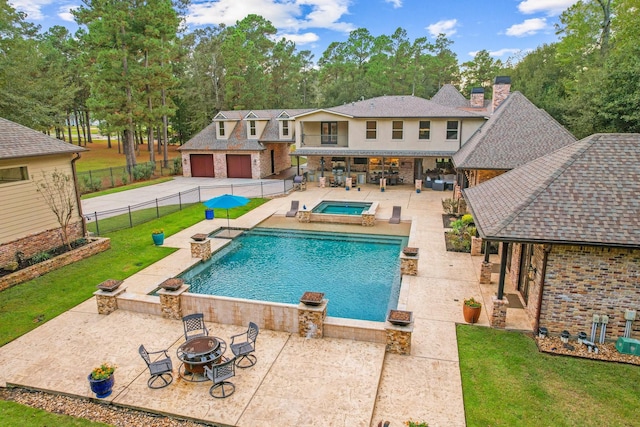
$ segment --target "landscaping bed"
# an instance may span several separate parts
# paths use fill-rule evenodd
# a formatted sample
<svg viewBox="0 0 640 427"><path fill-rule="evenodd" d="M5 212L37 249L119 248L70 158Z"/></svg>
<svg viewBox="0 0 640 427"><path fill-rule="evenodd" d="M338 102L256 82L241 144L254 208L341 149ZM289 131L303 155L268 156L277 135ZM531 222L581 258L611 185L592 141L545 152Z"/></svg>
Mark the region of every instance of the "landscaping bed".
<svg viewBox="0 0 640 427"><path fill-rule="evenodd" d="M572 341L565 345L559 337L550 337L542 338L536 337L536 342L539 350L546 353L571 356L605 361L616 362L640 365L640 356L625 354L618 352L613 342L597 343L598 353L588 351L588 347L582 344L578 344L577 341Z"/></svg>

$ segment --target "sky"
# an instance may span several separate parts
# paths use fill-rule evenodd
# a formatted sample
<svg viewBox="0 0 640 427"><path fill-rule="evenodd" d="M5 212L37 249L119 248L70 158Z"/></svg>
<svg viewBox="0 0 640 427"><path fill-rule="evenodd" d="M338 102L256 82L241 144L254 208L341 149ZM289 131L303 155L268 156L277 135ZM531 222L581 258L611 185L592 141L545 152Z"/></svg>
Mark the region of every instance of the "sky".
<svg viewBox="0 0 640 427"><path fill-rule="evenodd" d="M453 41L452 49L456 54L460 63L471 60L479 50L487 50L496 59L506 60L511 57L519 57L543 44L558 41L554 26L558 21L559 15L578 0L338 0L192 0L187 17L188 29L224 24L230 26L252 13L260 15L271 22L278 30L277 38L285 37L295 42L298 50L310 50L317 62L331 42L342 42L347 40L350 32L359 28L366 28L373 36L392 35L398 27L406 29L410 41L426 36L432 43L441 32ZM43 30L55 25L67 26L73 33L77 28L69 11L81 5L81 0L8 0L13 7L27 14L27 20L41 26Z"/></svg>

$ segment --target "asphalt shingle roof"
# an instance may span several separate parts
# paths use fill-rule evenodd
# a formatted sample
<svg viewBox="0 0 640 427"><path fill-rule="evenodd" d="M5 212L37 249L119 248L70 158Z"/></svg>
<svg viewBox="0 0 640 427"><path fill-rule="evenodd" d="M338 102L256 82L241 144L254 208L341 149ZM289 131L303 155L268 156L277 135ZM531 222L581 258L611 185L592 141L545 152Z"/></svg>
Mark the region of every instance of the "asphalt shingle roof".
<svg viewBox="0 0 640 427"><path fill-rule="evenodd" d="M407 96L383 96L350 103L322 110L332 112L356 118L450 118L482 117L484 115L473 112L465 111L452 106L444 105L418 97L409 95Z"/></svg>
<svg viewBox="0 0 640 427"><path fill-rule="evenodd" d="M86 149L57 139L14 122L0 118L0 158L5 159L72 153L86 151Z"/></svg>
<svg viewBox="0 0 640 427"><path fill-rule="evenodd" d="M640 200L637 196L640 192L640 134L595 134L558 150L474 187L462 191L472 213L481 236L490 240L565 243L627 247L640 247Z"/></svg>
<svg viewBox="0 0 640 427"><path fill-rule="evenodd" d="M287 140L279 139L279 126L277 118L284 110L291 116L310 111L310 109L297 109L291 110L275 109L273 110L236 110L222 111L218 114L222 114L230 121L236 120L237 122L227 139L217 139L216 132L217 122L213 122L206 127L183 145L179 150L241 151L257 151L265 149L261 142L294 142L293 136ZM251 112L257 116L256 121L268 120L264 130L258 139L247 139L247 132L248 120L242 120Z"/></svg>
<svg viewBox="0 0 640 427"><path fill-rule="evenodd" d="M576 138L547 113L533 104L521 93L516 91L510 94L489 119L471 137L452 158L454 165L457 169L492 169L507 170L515 168L576 141Z"/></svg>
<svg viewBox="0 0 640 427"><path fill-rule="evenodd" d="M441 105L457 108L465 108L470 106L470 102L451 84L444 84L438 91L431 99L431 101Z"/></svg>

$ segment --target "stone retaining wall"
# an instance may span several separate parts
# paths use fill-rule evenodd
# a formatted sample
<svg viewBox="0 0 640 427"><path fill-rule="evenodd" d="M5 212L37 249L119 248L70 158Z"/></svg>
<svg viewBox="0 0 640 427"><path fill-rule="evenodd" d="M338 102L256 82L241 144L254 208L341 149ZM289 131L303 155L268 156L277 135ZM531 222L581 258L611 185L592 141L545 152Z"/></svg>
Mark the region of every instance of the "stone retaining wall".
<svg viewBox="0 0 640 427"><path fill-rule="evenodd" d="M81 247L65 253L48 260L20 270L6 276L0 278L0 291L4 290L21 283L28 281L52 271L104 251L110 248L110 239L106 238L96 238L96 239Z"/></svg>

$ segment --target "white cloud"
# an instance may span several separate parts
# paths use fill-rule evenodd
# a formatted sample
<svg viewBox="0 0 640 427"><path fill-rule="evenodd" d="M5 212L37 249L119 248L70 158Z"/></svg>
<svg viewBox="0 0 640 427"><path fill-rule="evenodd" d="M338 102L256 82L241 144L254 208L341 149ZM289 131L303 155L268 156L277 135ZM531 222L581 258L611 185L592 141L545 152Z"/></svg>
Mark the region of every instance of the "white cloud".
<svg viewBox="0 0 640 427"><path fill-rule="evenodd" d="M547 14L547 16L555 16L560 14L574 4L578 2L578 0L526 0L521 2L518 6L519 11L524 14L530 14L542 12Z"/></svg>
<svg viewBox="0 0 640 427"><path fill-rule="evenodd" d="M276 28L293 32L309 28L322 28L345 32L349 32L355 29L353 24L338 21L347 14L351 0L245 0L241 1L233 0L217 0L203 3L191 4L186 21L192 25L223 24L230 26L243 19L250 13L258 14L273 24Z"/></svg>
<svg viewBox="0 0 640 427"><path fill-rule="evenodd" d="M63 20L69 22L75 22L74 16L72 15L71 11L79 8L79 6L77 5L66 5L58 8L58 11L57 16L61 18Z"/></svg>
<svg viewBox="0 0 640 427"><path fill-rule="evenodd" d="M426 28L433 37L437 37L441 33L449 37L455 34L456 32L457 19L451 19L449 20L442 20L428 26Z"/></svg>
<svg viewBox="0 0 640 427"><path fill-rule="evenodd" d="M12 0L8 2L12 7L19 11L26 13L29 20L39 21L45 19L41 9L45 6L47 6L53 2L53 0Z"/></svg>
<svg viewBox="0 0 640 427"><path fill-rule="evenodd" d="M506 35L510 36L521 37L533 35L547 27L546 20L545 18L534 18L532 19L528 19L519 24L515 24L510 27L506 30Z"/></svg>
<svg viewBox="0 0 640 427"><path fill-rule="evenodd" d="M385 0L386 3L390 3L392 4L394 8L398 8L402 7L402 0Z"/></svg>
<svg viewBox="0 0 640 427"><path fill-rule="evenodd" d="M502 57L506 55L511 55L516 54L521 52L523 50L516 48L504 48L495 51L491 51L490 50L489 55L493 57Z"/></svg>
<svg viewBox="0 0 640 427"><path fill-rule="evenodd" d="M277 39L284 38L288 40L292 41L297 45L303 45L315 42L319 40L319 36L317 34L310 32L302 34L278 34Z"/></svg>

